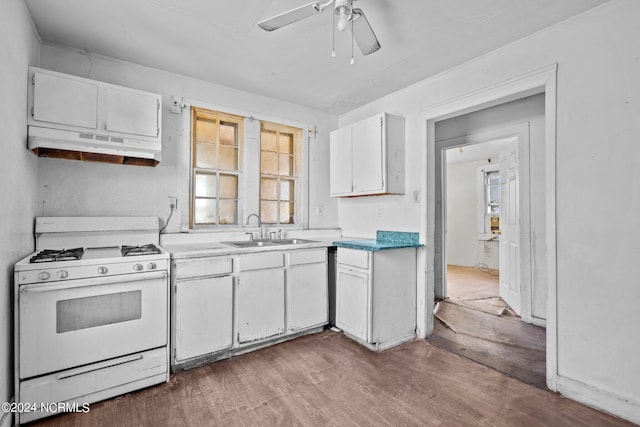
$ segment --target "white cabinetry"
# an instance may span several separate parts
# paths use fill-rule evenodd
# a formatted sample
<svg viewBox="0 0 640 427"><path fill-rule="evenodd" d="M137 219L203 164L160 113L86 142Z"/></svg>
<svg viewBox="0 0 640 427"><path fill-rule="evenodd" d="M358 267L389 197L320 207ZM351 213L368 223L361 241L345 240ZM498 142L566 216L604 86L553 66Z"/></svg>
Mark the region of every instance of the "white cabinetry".
<svg viewBox="0 0 640 427"><path fill-rule="evenodd" d="M82 160L95 160L116 163L155 165L160 160L161 144L161 95L33 67L29 68L30 81L28 93L28 141L30 149L42 156Z"/></svg>
<svg viewBox="0 0 640 427"><path fill-rule="evenodd" d="M328 322L328 291L327 248L314 248L270 251L213 256L189 257L174 259L172 266L172 370L183 369L248 351L308 333L320 331Z"/></svg>
<svg viewBox="0 0 640 427"><path fill-rule="evenodd" d="M305 250L291 251L289 255L287 313L289 331L296 331L326 324L328 320L327 248L322 248Z"/></svg>
<svg viewBox="0 0 640 427"><path fill-rule="evenodd" d="M336 305L336 326L343 330L347 335L374 350L382 350L412 339L415 335L416 315L416 248L407 248L376 251L367 251L339 247L337 258Z"/></svg>
<svg viewBox="0 0 640 427"><path fill-rule="evenodd" d="M284 256L282 252L263 253L243 255L239 257L239 274L237 284L237 334L239 343L246 343L271 337L283 333L285 329L285 293Z"/></svg>
<svg viewBox="0 0 640 427"><path fill-rule="evenodd" d="M344 197L385 194L405 194L405 123L404 118L386 113L382 113L349 126L334 130L330 135L330 197Z"/></svg>
<svg viewBox="0 0 640 427"><path fill-rule="evenodd" d="M173 322L174 326L173 335L173 362L177 363L218 351L230 348L233 343L233 292L232 259L228 257L220 258L207 257L175 262L173 270L174 277L173 292Z"/></svg>

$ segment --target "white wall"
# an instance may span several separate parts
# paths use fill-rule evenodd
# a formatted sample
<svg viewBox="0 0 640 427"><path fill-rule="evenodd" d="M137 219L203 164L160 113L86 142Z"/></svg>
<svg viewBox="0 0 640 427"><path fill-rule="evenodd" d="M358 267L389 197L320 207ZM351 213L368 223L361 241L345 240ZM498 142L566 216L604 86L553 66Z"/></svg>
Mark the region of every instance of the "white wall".
<svg viewBox="0 0 640 427"><path fill-rule="evenodd" d="M470 162L451 164L447 166L446 205L446 256L447 264L472 267L484 263L489 269L499 269L499 251L498 240L487 241L478 239L478 178L477 174L478 167L488 164L486 160L479 160Z"/></svg>
<svg viewBox="0 0 640 427"><path fill-rule="evenodd" d="M380 227L390 228L400 223L402 229L419 230L421 209L411 201L411 191L420 188L420 166L424 124L419 119L419 110L483 89L557 62L557 175L556 179L558 370L561 393L640 423L640 343L636 329L640 322L638 278L640 274L640 229L638 225L640 197L632 184L640 181L640 145L637 141L640 129L640 54L637 41L640 37L640 2L633 0L613 0L602 6L383 98L340 117L340 125L346 125L382 111L403 115L407 120L407 196L340 200L339 215L344 234L370 236ZM398 222L372 216L370 208L378 204L386 214L397 213Z"/></svg>
<svg viewBox="0 0 640 427"><path fill-rule="evenodd" d="M34 250L33 231L33 220L36 208L36 182L37 176L36 157L26 149L27 71L29 65L37 65L39 50L39 43L31 24L25 4L22 0L2 0L0 4L0 94L0 144L2 152L0 156L0 198L2 206L0 212L0 401L9 402L13 394L13 264ZM0 425L9 425L10 416L0 418Z"/></svg>
<svg viewBox="0 0 640 427"><path fill-rule="evenodd" d="M314 228L337 227L337 202L329 197L328 178L329 132L337 126L337 116L307 108L159 70L62 47L42 45L41 64L43 68L157 93L163 96L163 114L162 135L163 143L162 162L154 168L41 158L38 162L39 215L55 216L120 215L148 215L166 218L169 212L169 196L180 196L179 207L185 212L188 208L188 194L181 194L182 184L189 181L188 173L182 173L180 144L187 142L182 137L182 116L170 112L171 96L179 96L217 106L228 111L246 111L257 117L264 116L280 118L318 127L317 139L311 137L309 145L309 227ZM167 227L167 232L179 232L179 210ZM322 205L323 216L317 215L316 205Z"/></svg>

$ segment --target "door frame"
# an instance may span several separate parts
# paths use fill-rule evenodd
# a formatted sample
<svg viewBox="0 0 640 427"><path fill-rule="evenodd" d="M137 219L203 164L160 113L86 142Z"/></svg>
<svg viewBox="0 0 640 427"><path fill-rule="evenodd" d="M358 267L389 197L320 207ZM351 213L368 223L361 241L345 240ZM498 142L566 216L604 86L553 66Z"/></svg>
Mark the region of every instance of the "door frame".
<svg viewBox="0 0 640 427"><path fill-rule="evenodd" d="M558 390L557 329L557 271L556 238L556 117L557 63L470 93L423 108L420 114L422 138L424 142L421 155L422 163L421 218L420 233L425 249L420 252L418 284L417 332L420 337L425 337L432 333L434 325L435 273L435 220L436 216L435 195L435 122L540 93L545 93L545 200L545 229L548 294L547 304L546 357L547 387L554 392Z"/></svg>
<svg viewBox="0 0 640 427"><path fill-rule="evenodd" d="M448 149L501 140L516 143L519 157L520 228L521 240L520 251L521 317L524 322L545 325L532 317L532 267L533 263L531 241L531 218L530 145L530 122L520 124L487 129L471 134L435 142L435 207L439 215L435 215L434 242L435 257L434 261L435 287L435 298L443 300L446 296L446 270L447 266L446 253L446 225L447 205L446 201L447 171L446 158L443 153Z"/></svg>

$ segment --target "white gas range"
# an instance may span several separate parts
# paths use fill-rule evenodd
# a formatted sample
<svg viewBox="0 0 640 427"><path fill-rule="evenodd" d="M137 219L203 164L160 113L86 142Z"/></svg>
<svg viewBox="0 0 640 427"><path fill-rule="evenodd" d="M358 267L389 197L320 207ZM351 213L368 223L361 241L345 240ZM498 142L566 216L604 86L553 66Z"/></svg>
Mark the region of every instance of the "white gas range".
<svg viewBox="0 0 640 427"><path fill-rule="evenodd" d="M24 404L16 422L22 423L57 413L65 405L90 403L169 380L169 254L159 246L159 220L155 217L42 217L36 219L36 252L15 263L15 393L17 405Z"/></svg>

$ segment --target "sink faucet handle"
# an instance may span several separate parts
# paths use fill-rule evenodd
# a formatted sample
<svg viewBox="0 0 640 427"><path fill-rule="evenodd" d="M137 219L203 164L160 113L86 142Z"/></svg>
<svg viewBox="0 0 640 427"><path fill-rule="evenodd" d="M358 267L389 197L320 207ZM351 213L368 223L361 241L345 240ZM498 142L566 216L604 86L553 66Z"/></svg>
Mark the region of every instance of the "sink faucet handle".
<svg viewBox="0 0 640 427"><path fill-rule="evenodd" d="M278 239L282 239L282 231L283 230L279 229L277 231L277 237Z"/></svg>
<svg viewBox="0 0 640 427"><path fill-rule="evenodd" d="M249 241L253 241L254 240L254 236L253 232L245 232L245 234L249 235Z"/></svg>

